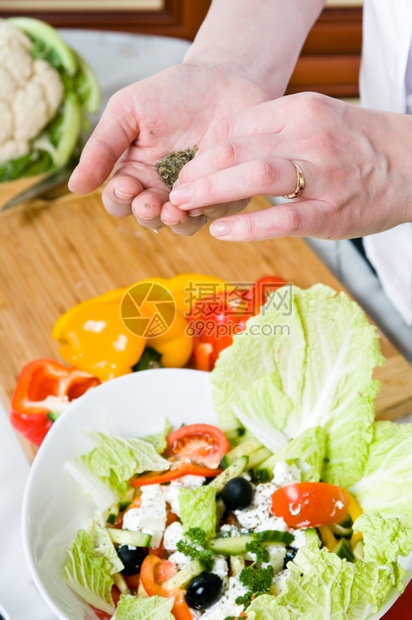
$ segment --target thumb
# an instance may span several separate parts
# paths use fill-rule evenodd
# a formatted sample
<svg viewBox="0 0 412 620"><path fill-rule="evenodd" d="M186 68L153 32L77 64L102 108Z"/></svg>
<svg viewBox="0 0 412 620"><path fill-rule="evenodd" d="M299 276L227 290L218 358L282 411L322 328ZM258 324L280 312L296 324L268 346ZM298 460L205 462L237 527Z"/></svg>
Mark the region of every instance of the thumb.
<svg viewBox="0 0 412 620"><path fill-rule="evenodd" d="M139 126L135 111L132 104L132 99L127 88L113 95L105 109L99 122L83 149L78 165L71 175L68 185L71 191L81 194L91 192L102 184L110 174L115 164L124 152L136 138L139 132Z"/></svg>

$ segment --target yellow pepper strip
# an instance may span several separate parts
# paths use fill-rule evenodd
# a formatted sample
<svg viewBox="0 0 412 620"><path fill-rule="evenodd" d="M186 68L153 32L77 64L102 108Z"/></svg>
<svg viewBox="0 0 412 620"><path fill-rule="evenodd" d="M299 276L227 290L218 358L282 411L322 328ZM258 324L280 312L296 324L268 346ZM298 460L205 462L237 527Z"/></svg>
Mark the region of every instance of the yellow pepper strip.
<svg viewBox="0 0 412 620"><path fill-rule="evenodd" d="M359 504L355 498L352 494L348 493L350 498L348 512L354 523L358 517L363 514L362 509ZM361 532L354 532L350 540L352 549L354 549L358 541L363 538Z"/></svg>
<svg viewBox="0 0 412 620"><path fill-rule="evenodd" d="M338 543L338 541L328 526L324 525L324 526L317 527L323 544L329 551L333 553L335 548Z"/></svg>
<svg viewBox="0 0 412 620"><path fill-rule="evenodd" d="M197 300L204 296L208 296L221 290L224 284L223 280L200 274L182 274L168 280L164 278L149 278L136 283L130 287L112 290L105 294L86 301L70 309L57 320L52 331L52 337L61 343L60 354L66 362L97 377L103 381L119 376L130 373L132 366L138 362L146 346L150 346L162 355L161 362L164 367L182 367L189 361L193 345L192 338L186 334L186 317ZM120 311L122 301L126 293L138 284L156 283L165 287L171 294L171 299L175 301L176 310L172 324L158 336L147 338L132 333L124 323ZM148 303L139 308L142 316L149 318L153 316L153 305Z"/></svg>

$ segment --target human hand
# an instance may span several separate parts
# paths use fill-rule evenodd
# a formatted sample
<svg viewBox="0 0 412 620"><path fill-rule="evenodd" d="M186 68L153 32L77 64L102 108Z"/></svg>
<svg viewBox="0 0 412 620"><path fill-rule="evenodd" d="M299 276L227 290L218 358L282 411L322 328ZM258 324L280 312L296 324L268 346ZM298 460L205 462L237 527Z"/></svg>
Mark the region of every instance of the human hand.
<svg viewBox="0 0 412 620"><path fill-rule="evenodd" d="M207 205L234 201L258 194L277 196L291 193L296 185L296 171L292 161L302 168L306 183L303 193L295 200L261 211L241 214L214 221L210 227L211 234L221 239L238 241L265 239L282 236L308 236L333 239L352 238L382 231L412 219L412 202L410 138L412 127L412 118L405 115L369 110L318 94L304 93L266 102L219 121L200 145L196 158L184 167L170 196L172 203L188 213L201 211L207 214Z"/></svg>
<svg viewBox="0 0 412 620"><path fill-rule="evenodd" d="M206 215L191 216L168 202L170 190L160 178L155 165L166 155L173 151L185 150L199 144L211 126L226 115L265 100L267 96L260 87L241 76L203 64L188 63L172 67L150 78L134 84L118 92L112 97L95 130L85 146L78 166L71 178L69 186L72 191L79 193L87 193L99 187L115 169L103 192L103 202L108 212L119 217L133 213L140 224L153 229L168 225L176 232L182 234L192 234L206 223ZM242 200L209 209L208 218L235 213L244 207L248 200Z"/></svg>

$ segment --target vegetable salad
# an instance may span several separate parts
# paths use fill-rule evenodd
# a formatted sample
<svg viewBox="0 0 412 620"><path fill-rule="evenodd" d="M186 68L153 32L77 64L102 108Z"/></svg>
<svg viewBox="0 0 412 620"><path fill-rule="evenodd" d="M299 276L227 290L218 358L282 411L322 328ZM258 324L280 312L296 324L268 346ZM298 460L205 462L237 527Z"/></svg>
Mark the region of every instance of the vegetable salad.
<svg viewBox="0 0 412 620"><path fill-rule="evenodd" d="M166 420L163 432L139 440L93 434L95 448L68 465L68 469L93 497L97 511L87 529L80 530L70 546L63 578L92 607L100 618L120 620L156 619L252 620L285 619L325 620L333 617L356 619L373 618L395 589L403 592L405 573L398 560L412 552L412 483L409 476L412 450L412 426L374 421L373 402L379 387L371 375L375 366L383 363L376 332L356 303L320 284L307 290L292 287L291 311L286 317L273 295L260 314L248 321L245 333L234 338L233 345L221 353L211 376L214 404L220 428L202 424L171 430ZM269 335L260 335L256 327L281 323L290 327Z"/></svg>

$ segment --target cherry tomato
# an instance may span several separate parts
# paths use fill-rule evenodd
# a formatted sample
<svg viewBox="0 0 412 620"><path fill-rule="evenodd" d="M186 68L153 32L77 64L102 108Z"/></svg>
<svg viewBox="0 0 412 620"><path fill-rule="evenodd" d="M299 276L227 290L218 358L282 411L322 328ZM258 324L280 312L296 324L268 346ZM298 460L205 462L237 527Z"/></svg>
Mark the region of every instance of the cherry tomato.
<svg viewBox="0 0 412 620"><path fill-rule="evenodd" d="M215 477L221 473L223 469L212 469L194 464L190 462L183 462L178 464L178 467L165 472L151 472L131 479L129 482L132 486L137 487L145 486L151 484L161 484L175 480L187 475L196 475L208 478Z"/></svg>
<svg viewBox="0 0 412 620"><path fill-rule="evenodd" d="M261 309L267 302L268 298L271 293L285 285L287 281L276 275L268 275L260 278L255 282L246 296L246 298L249 302L252 312L256 315L260 313Z"/></svg>
<svg viewBox="0 0 412 620"><path fill-rule="evenodd" d="M162 564L170 564L170 562L161 559L153 555L149 555L145 559L142 565L140 575L141 579L141 583L148 596L160 596L168 598L173 596L175 600L172 610L172 614L176 620L193 620L192 614L184 599L185 591L178 588L171 590L164 589L158 580L158 576L162 571Z"/></svg>
<svg viewBox="0 0 412 620"><path fill-rule="evenodd" d="M225 435L221 430L214 426L206 424L194 424L183 426L171 433L167 438L167 444L166 453L168 457L174 460L190 461L197 464L213 469L218 467L223 456L229 451L230 447L229 443Z"/></svg>
<svg viewBox="0 0 412 620"><path fill-rule="evenodd" d="M289 527L298 528L319 527L323 525L329 525L340 521L347 515L350 500L349 495L343 488L325 482L302 482L283 487L275 491L272 496L272 512L277 516L283 518Z"/></svg>

